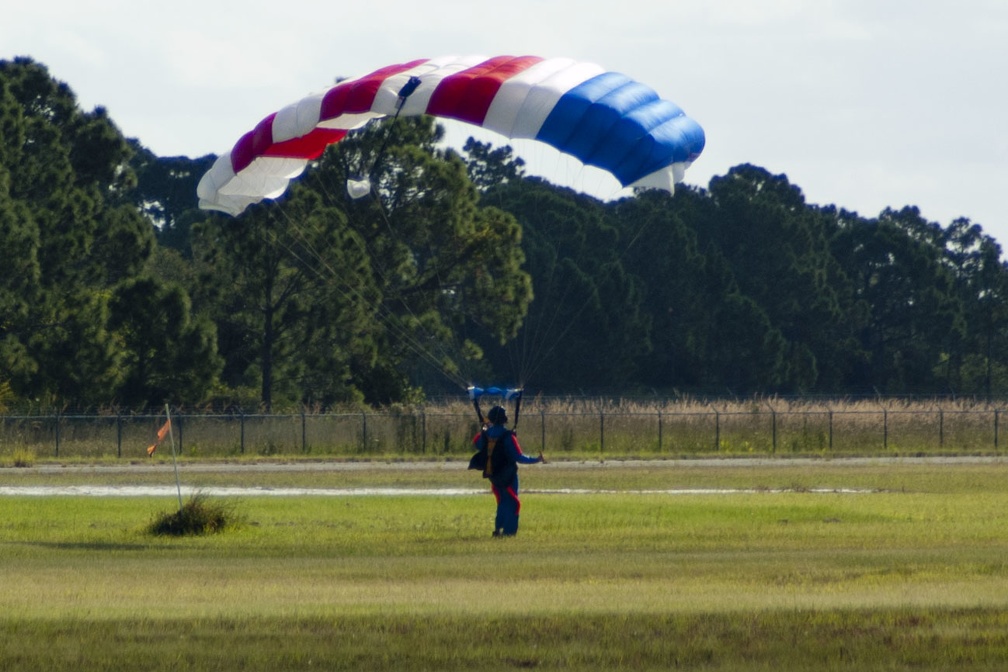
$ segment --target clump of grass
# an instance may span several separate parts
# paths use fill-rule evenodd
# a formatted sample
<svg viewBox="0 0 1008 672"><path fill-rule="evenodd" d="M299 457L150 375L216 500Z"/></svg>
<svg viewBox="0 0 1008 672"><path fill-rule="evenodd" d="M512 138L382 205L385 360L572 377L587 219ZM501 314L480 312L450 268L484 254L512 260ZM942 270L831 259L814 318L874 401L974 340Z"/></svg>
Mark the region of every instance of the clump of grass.
<svg viewBox="0 0 1008 672"><path fill-rule="evenodd" d="M34 466L36 459L36 454L33 450L25 448L17 448L12 452L10 464L17 468L26 468Z"/></svg>
<svg viewBox="0 0 1008 672"><path fill-rule="evenodd" d="M220 501L213 501L203 494L196 493L178 510L162 514L151 523L148 529L151 534L166 536L182 536L218 533L237 524L237 518L233 506L227 505Z"/></svg>

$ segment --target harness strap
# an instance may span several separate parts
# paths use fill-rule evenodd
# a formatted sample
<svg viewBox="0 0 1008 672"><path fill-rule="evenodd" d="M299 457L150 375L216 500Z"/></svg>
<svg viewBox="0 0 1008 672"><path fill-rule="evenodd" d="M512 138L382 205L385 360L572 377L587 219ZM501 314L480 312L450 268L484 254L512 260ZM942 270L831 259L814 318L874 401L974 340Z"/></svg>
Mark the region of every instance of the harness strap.
<svg viewBox="0 0 1008 672"><path fill-rule="evenodd" d="M487 455L486 464L484 470L484 476L488 478L492 477L493 473L493 469L492 456L498 442L498 439L493 439L487 436Z"/></svg>

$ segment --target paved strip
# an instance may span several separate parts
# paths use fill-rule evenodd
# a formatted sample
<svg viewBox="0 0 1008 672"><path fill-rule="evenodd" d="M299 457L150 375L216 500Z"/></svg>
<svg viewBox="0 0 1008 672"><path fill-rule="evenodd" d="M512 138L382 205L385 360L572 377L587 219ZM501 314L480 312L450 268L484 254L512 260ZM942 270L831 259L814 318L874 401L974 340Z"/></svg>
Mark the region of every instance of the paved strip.
<svg viewBox="0 0 1008 672"><path fill-rule="evenodd" d="M590 469L663 468L674 469L722 467L728 468L747 467L831 465L838 466L895 465L963 465L1001 464L1008 462L1008 456L929 456L925 457L874 457L802 458L774 457L742 458L700 458L641 460L552 461L535 469ZM458 471L467 469L469 461L465 460L424 461L319 461L299 460L287 462L180 462L179 471L185 473L286 473L309 472L396 471ZM160 473L173 471L173 465L168 461L160 463L95 464L48 464L29 467L0 467L0 474L45 474L84 473L88 474L149 473Z"/></svg>
<svg viewBox="0 0 1008 672"><path fill-rule="evenodd" d="M488 489L458 488L332 488L202 487L181 486L181 493L185 496L201 495L227 497L349 497L376 496L380 497L419 496L450 497L488 494ZM165 497L178 495L179 490L173 486L132 486L71 485L67 486L0 486L0 496L21 497L83 496L96 497ZM694 495L776 494L792 492L815 494L867 494L879 491L858 489L691 489L638 490L546 489L525 489L522 494L567 495L667 495L671 496Z"/></svg>

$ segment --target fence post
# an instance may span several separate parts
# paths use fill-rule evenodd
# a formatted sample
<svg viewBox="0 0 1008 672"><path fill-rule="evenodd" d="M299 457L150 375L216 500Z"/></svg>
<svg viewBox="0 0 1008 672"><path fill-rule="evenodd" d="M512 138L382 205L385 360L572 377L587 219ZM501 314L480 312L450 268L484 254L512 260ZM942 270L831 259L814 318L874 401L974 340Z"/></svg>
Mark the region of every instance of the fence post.
<svg viewBox="0 0 1008 672"><path fill-rule="evenodd" d="M663 448L663 419L661 409L658 412L658 452L661 453Z"/></svg>
<svg viewBox="0 0 1008 672"><path fill-rule="evenodd" d="M306 426L306 414L304 410L302 410L301 415L301 451L303 454L307 453Z"/></svg>
<svg viewBox="0 0 1008 672"><path fill-rule="evenodd" d="M55 421L55 457L59 458L60 444L60 435L61 415L59 411L57 411Z"/></svg>
<svg viewBox="0 0 1008 672"><path fill-rule="evenodd" d="M834 427L833 418L834 414L831 408L828 411L828 435L829 449L832 454L833 448L833 425Z"/></svg>
<svg viewBox="0 0 1008 672"><path fill-rule="evenodd" d="M772 430L772 454L776 455L777 445L777 415L775 410L773 406L768 402L766 402L767 407L771 410Z"/></svg>
<svg viewBox="0 0 1008 672"><path fill-rule="evenodd" d="M541 419L541 443L540 452L545 452L546 428L545 416L545 412L542 408L540 411Z"/></svg>
<svg viewBox="0 0 1008 672"><path fill-rule="evenodd" d="M424 409L420 409L421 419L421 435L422 453L426 455L426 414Z"/></svg>
<svg viewBox="0 0 1008 672"><path fill-rule="evenodd" d="M600 460L604 455L604 438L605 434L604 429L604 411L600 409L599 413L600 417Z"/></svg>
<svg viewBox="0 0 1008 672"><path fill-rule="evenodd" d="M116 419L117 435L117 457L120 458L122 457L122 419L121 415L117 413Z"/></svg>
<svg viewBox="0 0 1008 672"><path fill-rule="evenodd" d="M775 410L771 406L772 420L772 453L776 455L777 445L777 415Z"/></svg>
<svg viewBox="0 0 1008 672"><path fill-rule="evenodd" d="M994 446L996 451L998 450L999 430L999 409L995 409L994 416Z"/></svg>
<svg viewBox="0 0 1008 672"><path fill-rule="evenodd" d="M367 452L367 415L363 410L361 413L362 421L362 444L361 448L362 452Z"/></svg>
<svg viewBox="0 0 1008 672"><path fill-rule="evenodd" d="M883 408L883 448L886 452L888 449L888 416L887 409Z"/></svg>
<svg viewBox="0 0 1008 672"><path fill-rule="evenodd" d="M944 426L943 409L939 406L939 448L944 448Z"/></svg>
<svg viewBox="0 0 1008 672"><path fill-rule="evenodd" d="M243 411L240 415L240 452L243 456L245 452L245 415Z"/></svg>
<svg viewBox="0 0 1008 672"><path fill-rule="evenodd" d="M715 415L715 442L714 446L715 452L720 451L720 415L716 408L709 406Z"/></svg>

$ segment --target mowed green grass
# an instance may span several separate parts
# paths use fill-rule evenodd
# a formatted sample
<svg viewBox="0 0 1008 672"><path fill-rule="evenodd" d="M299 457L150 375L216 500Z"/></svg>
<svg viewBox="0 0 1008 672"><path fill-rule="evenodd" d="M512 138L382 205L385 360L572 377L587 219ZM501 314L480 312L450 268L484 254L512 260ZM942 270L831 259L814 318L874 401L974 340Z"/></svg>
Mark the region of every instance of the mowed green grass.
<svg viewBox="0 0 1008 672"><path fill-rule="evenodd" d="M492 539L492 496L245 497L229 501L241 522L221 535L183 538L154 538L144 530L153 518L178 504L171 498L0 497L0 669L250 669L470 670L475 669L734 669L799 670L1006 669L1008 661L1008 467L1000 463L956 465L805 463L755 466L619 465L525 467L521 532L515 539ZM183 482L198 485L341 487L483 487L474 473L435 464L422 468L313 472L183 473ZM6 470L0 476L0 485L46 482L175 482L170 474L44 473ZM741 489L745 492L690 494L645 491L702 488ZM561 487L606 490L598 494L553 493ZM818 492L845 487L858 493Z"/></svg>

